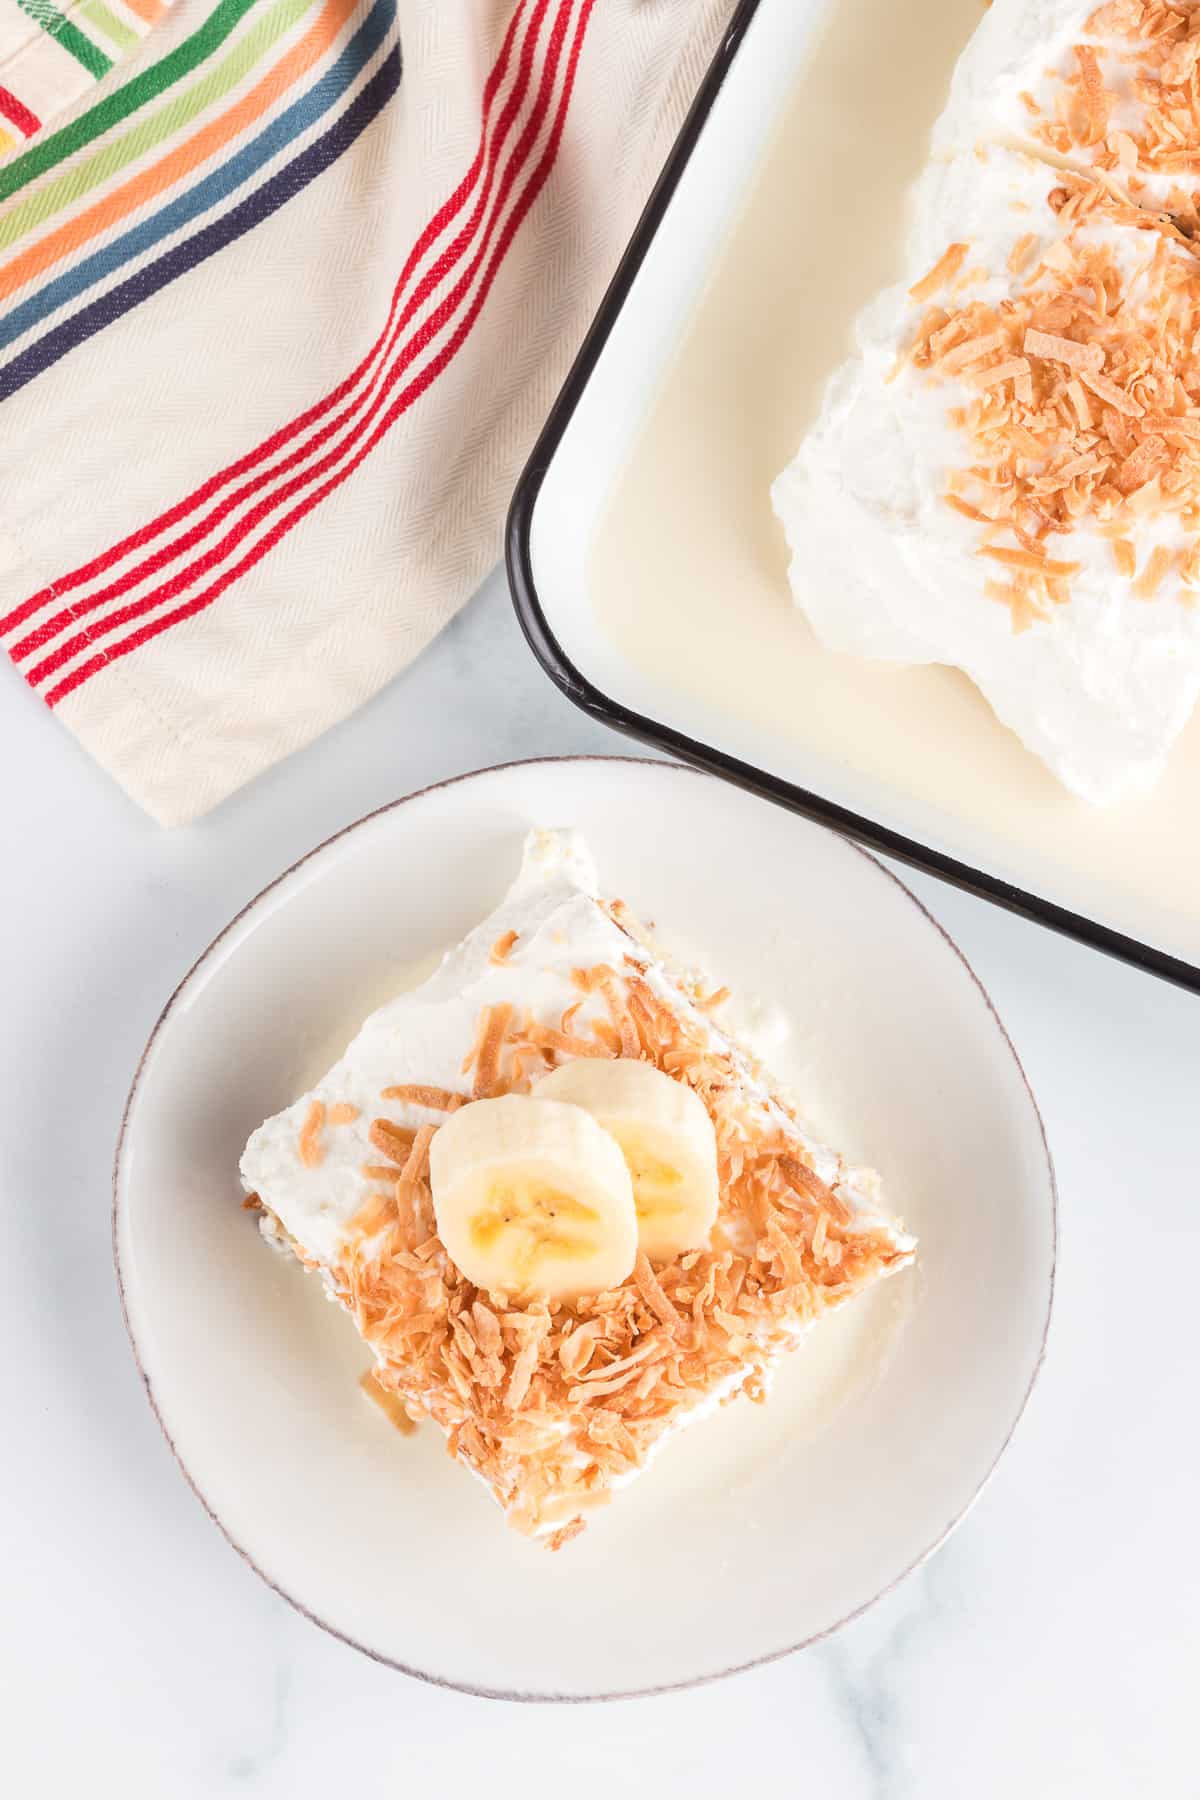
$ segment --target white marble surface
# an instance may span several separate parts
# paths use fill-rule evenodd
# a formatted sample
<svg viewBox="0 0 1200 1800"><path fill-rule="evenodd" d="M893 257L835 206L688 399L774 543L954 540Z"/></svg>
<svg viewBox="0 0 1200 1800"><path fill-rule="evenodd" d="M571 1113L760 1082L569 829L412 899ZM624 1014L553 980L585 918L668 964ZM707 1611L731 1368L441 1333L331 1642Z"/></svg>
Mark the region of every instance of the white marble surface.
<svg viewBox="0 0 1200 1800"><path fill-rule="evenodd" d="M110 1160L127 1081L159 1006L192 959L239 905L300 852L370 808L431 780L511 757L624 747L560 700L528 657L496 580L452 630L363 714L187 832L163 835L98 774L14 679L1 684L0 749L5 779L0 1166L6 1253L0 1266L0 1355L5 1451L0 1471L0 1788L13 1795L300 1800L330 1795L609 1795L614 1787L699 1800L745 1791L769 1771L772 1790L864 1800L1200 1796L1193 1723L1200 1644L1200 1444L1194 1287L1200 1240L1200 1002L919 878L914 885L973 961L1013 1033L1047 1120L1063 1195L1058 1303L1047 1364L1023 1425L991 1486L946 1550L867 1617L819 1649L705 1690L603 1707L518 1707L474 1700L395 1676L321 1634L268 1591L229 1549L188 1492L142 1396L121 1325L109 1250Z"/></svg>

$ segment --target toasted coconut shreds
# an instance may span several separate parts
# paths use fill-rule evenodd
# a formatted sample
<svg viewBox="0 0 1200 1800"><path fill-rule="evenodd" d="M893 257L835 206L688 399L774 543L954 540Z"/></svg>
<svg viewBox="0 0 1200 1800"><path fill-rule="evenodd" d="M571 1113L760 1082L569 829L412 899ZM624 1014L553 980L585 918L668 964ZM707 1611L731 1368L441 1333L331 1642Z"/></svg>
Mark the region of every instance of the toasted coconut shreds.
<svg viewBox="0 0 1200 1800"><path fill-rule="evenodd" d="M429 1147L438 1127L427 1124L420 1127L416 1134L408 1157L401 1171L399 1179L406 1184L421 1181L425 1176L428 1165Z"/></svg>
<svg viewBox="0 0 1200 1800"><path fill-rule="evenodd" d="M1099 345L1079 343L1059 335L1030 328L1025 331L1021 345L1027 357L1037 357L1062 363L1074 369L1097 371L1104 366L1104 353Z"/></svg>
<svg viewBox="0 0 1200 1800"><path fill-rule="evenodd" d="M983 545L977 553L1015 568L1041 576L1065 576L1078 572L1079 564L1048 559L1043 552L988 545Z"/></svg>
<svg viewBox="0 0 1200 1800"><path fill-rule="evenodd" d="M655 1274L648 1258L644 1252L640 1252L635 1263L634 1278L641 1296L663 1324L673 1331L679 1331L683 1322L678 1310L672 1303Z"/></svg>
<svg viewBox="0 0 1200 1800"><path fill-rule="evenodd" d="M309 1168L315 1168L324 1160L324 1150L321 1137L325 1122L326 1110L324 1104L318 1100L312 1100L300 1130L298 1142L298 1156L303 1165Z"/></svg>
<svg viewBox="0 0 1200 1800"><path fill-rule="evenodd" d="M696 1002L700 1010L706 1013L711 1013L721 1008L731 997L731 992L728 987L722 986L705 995Z"/></svg>
<svg viewBox="0 0 1200 1800"><path fill-rule="evenodd" d="M1086 118L1084 144L1095 145L1105 137L1110 97L1105 90L1095 50L1089 47L1076 46L1075 53L1079 70L1079 82L1082 93Z"/></svg>
<svg viewBox="0 0 1200 1800"><path fill-rule="evenodd" d="M988 365L981 369L967 372L964 379L974 387L984 389L999 386L1008 381L1027 377L1030 373L1030 365L1026 357L1014 357L1000 363Z"/></svg>
<svg viewBox="0 0 1200 1800"><path fill-rule="evenodd" d="M546 1541L548 1548L553 1551L560 1550L582 1532L586 1526L585 1518L577 1517L568 1525L561 1527L550 1535Z"/></svg>
<svg viewBox="0 0 1200 1800"><path fill-rule="evenodd" d="M526 1029L525 1035L531 1046L539 1050L549 1051L566 1058L593 1057L612 1057L613 1049L609 1043L586 1038L532 1022Z"/></svg>
<svg viewBox="0 0 1200 1800"><path fill-rule="evenodd" d="M360 1173L365 1180L377 1182L395 1182L400 1177L400 1167L397 1163L377 1164L366 1163L360 1166Z"/></svg>
<svg viewBox="0 0 1200 1800"><path fill-rule="evenodd" d="M511 1027L513 1012L511 1004L505 1002L487 1009L485 1022L482 1029L475 1069L473 1093L475 1098L491 1098L498 1090L501 1054Z"/></svg>
<svg viewBox="0 0 1200 1800"><path fill-rule="evenodd" d="M415 1139L416 1134L384 1118L378 1118L369 1126L368 1137L372 1145L400 1168L407 1160Z"/></svg>
<svg viewBox="0 0 1200 1800"><path fill-rule="evenodd" d="M857 1214L808 1167L803 1140L785 1108L748 1084L746 1069L697 1011L669 1004L645 979L643 963L632 956L623 969L586 970L580 989L598 999L562 1038L614 1050L621 1044L695 1088L714 1118L721 1176L719 1217L708 1246L654 1268L643 1254L622 1287L569 1302L528 1301L475 1289L451 1263L435 1233L428 1174L428 1145L437 1124L388 1139L387 1160L363 1169L386 1183L368 1194L339 1263L326 1273L379 1361L372 1379L411 1416L431 1416L447 1435L450 1452L484 1477L513 1526L553 1545L567 1540L608 1496L611 1479L641 1467L667 1428L720 1386L762 1397L770 1362L794 1343L797 1325L840 1303L909 1255L896 1247L887 1227ZM559 1053L537 1022L504 1020L501 1032L491 1018L479 1033L480 1054L491 1035L512 1051L495 1075L494 1092L511 1091L518 1057ZM403 1095L427 1106L431 1090L415 1086Z"/></svg>
<svg viewBox="0 0 1200 1800"><path fill-rule="evenodd" d="M611 1021L618 1034L620 1056L636 1057L640 1048L637 1027L630 1015L628 996L623 993L613 970L603 969L596 984L602 994L609 1012Z"/></svg>
<svg viewBox="0 0 1200 1800"><path fill-rule="evenodd" d="M344 1102L334 1103L328 1110L327 1119L328 1124L335 1127L350 1124L357 1120L360 1115L360 1109L352 1104Z"/></svg>
<svg viewBox="0 0 1200 1800"><path fill-rule="evenodd" d="M1135 172L1187 167L1197 159L1195 77L1200 42L1191 5L1172 6L1164 0L1115 0L1098 8L1085 23L1088 36L1117 39L1119 46L1105 57L1118 67L1128 95L1120 111L1129 117L1128 130L1107 130L1119 91L1107 85L1095 49L1077 45L1072 64L1058 74L1059 89L1047 113L1030 94L1020 96L1034 122L1034 135L1062 156L1081 149L1093 152L1089 160L1101 172L1115 172L1124 182Z"/></svg>
<svg viewBox="0 0 1200 1800"><path fill-rule="evenodd" d="M1152 550L1142 571L1134 583L1134 592L1140 599L1152 599L1174 560L1173 552L1160 544Z"/></svg>
<svg viewBox="0 0 1200 1800"><path fill-rule="evenodd" d="M512 950L518 941L519 933L514 929L510 929L499 938L493 946L490 953L490 959L493 963L502 964L507 962Z"/></svg>
<svg viewBox="0 0 1200 1800"><path fill-rule="evenodd" d="M375 1189L354 1216L350 1226L353 1232L365 1240L373 1238L391 1224L397 1215L396 1203L394 1190L383 1192Z"/></svg>
<svg viewBox="0 0 1200 1800"><path fill-rule="evenodd" d="M446 1112L453 1111L467 1102L470 1097L441 1088L422 1084L406 1084L386 1087L382 1090L381 1097L423 1106L433 1110Z"/></svg>
<svg viewBox="0 0 1200 1800"><path fill-rule="evenodd" d="M1082 369L1078 377L1084 385L1119 413L1129 418L1141 418L1145 409L1132 395L1123 391L1116 382L1103 375Z"/></svg>
<svg viewBox="0 0 1200 1800"><path fill-rule="evenodd" d="M943 497L946 504L966 518L974 522L984 524L988 523L988 516L976 507L965 501L952 492L947 492Z"/></svg>
<svg viewBox="0 0 1200 1800"><path fill-rule="evenodd" d="M843 1223L848 1222L852 1216L851 1210L846 1204L816 1173L813 1169L796 1156L784 1155L778 1158L779 1170L785 1182L795 1193L806 1196Z"/></svg>
<svg viewBox="0 0 1200 1800"><path fill-rule="evenodd" d="M374 1372L369 1370L361 1377L360 1385L364 1393L384 1414L395 1428L403 1435L412 1435L417 1429L416 1421L409 1415L404 1403L396 1393L382 1387L376 1379Z"/></svg>
<svg viewBox="0 0 1200 1800"><path fill-rule="evenodd" d="M517 1353L504 1394L504 1405L511 1411L516 1411L523 1405L539 1361L540 1346L536 1339L530 1338Z"/></svg>
<svg viewBox="0 0 1200 1800"><path fill-rule="evenodd" d="M1121 576L1126 579L1132 579L1136 572L1136 554L1134 546L1127 538L1115 538L1111 546L1115 563Z"/></svg>
<svg viewBox="0 0 1200 1800"><path fill-rule="evenodd" d="M1027 586L1019 579L1011 583L987 582L984 589L985 597L1007 607L1010 612L1012 630L1016 635L1029 629L1034 622L1048 616L1047 609L1040 605Z"/></svg>
<svg viewBox="0 0 1200 1800"><path fill-rule="evenodd" d="M1013 246L1009 256L1007 265L1010 272L1017 273L1025 266L1037 245L1038 239L1035 233L1030 232L1022 235Z"/></svg>
<svg viewBox="0 0 1200 1800"><path fill-rule="evenodd" d="M483 1040L488 1028L490 1016L487 1009L483 1009L477 1018L473 1040L460 1065L460 1073L468 1075L477 1063Z"/></svg>
<svg viewBox="0 0 1200 1800"><path fill-rule="evenodd" d="M912 292L925 309L905 358L912 369L947 383L947 412L965 447L962 462L946 481L944 503L977 528L976 550L1018 572L1009 583L985 583L986 596L1009 606L1014 631L1030 629L1068 600L1081 563L1053 551L1056 536L1068 551L1072 532L1086 527L1123 541L1137 516L1167 515L1194 537L1200 505L1200 179L1183 215L1138 207L1103 181L1056 170L1045 211L1013 245L1006 296L993 303L972 297L972 270L949 286L945 259ZM1165 166L1165 158L1186 149L1200 178L1200 7L1177 13L1156 0L1128 0L1135 88L1146 125L1133 141L1139 168ZM1048 138L1063 155L1083 146L1103 176L1130 161L1127 141L1112 147L1106 125L1110 102L1099 61L1085 49L1077 53L1061 116L1047 123ZM1179 567L1160 563L1144 578L1129 571L1127 551L1115 551L1114 574L1148 599L1182 599ZM1187 64L1178 91L1159 99L1160 84ZM1124 245L1136 230L1145 246L1130 268Z"/></svg>
<svg viewBox="0 0 1200 1800"><path fill-rule="evenodd" d="M968 243L960 242L950 245L939 260L924 277L909 289L910 297L920 302L932 297L939 289L952 281L962 267L970 247Z"/></svg>

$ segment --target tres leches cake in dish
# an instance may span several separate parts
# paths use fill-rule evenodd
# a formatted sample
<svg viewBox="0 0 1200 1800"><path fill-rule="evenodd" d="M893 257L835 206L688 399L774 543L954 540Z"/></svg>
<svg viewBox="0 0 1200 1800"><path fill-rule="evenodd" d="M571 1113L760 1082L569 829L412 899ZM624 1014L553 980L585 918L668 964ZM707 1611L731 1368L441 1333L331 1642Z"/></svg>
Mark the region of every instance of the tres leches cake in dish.
<svg viewBox="0 0 1200 1800"><path fill-rule="evenodd" d="M904 663L943 662L966 671L1000 717L1076 796L1101 805L1152 785L1200 693L1200 16L1198 0L1115 0L1098 8L1069 0L995 0L959 63L928 166L913 195L902 283L879 297L857 322L858 355L831 379L818 420L772 492L792 550L793 595L823 642L837 651Z"/></svg>
<svg viewBox="0 0 1200 1800"><path fill-rule="evenodd" d="M514 888L423 985L377 1010L316 1088L254 1132L241 1159L242 1181L268 1239L295 1254L350 1314L375 1360L371 1377L391 1409L442 1428L451 1454L484 1480L514 1528L559 1547L678 1430L740 1393L762 1400L772 1367L822 1315L913 1260L915 1242L881 1208L876 1174L852 1167L808 1136L754 1059L715 1022L724 995L671 968L621 904L600 899L588 855L572 832L533 832Z"/></svg>

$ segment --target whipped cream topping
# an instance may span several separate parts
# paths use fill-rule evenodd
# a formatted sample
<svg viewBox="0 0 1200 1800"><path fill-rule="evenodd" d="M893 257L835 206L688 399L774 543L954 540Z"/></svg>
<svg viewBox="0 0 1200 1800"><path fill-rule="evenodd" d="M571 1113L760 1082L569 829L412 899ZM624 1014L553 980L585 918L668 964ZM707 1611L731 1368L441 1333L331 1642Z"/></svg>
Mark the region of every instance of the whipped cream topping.
<svg viewBox="0 0 1200 1800"><path fill-rule="evenodd" d="M1156 16L1138 0L1099 5L1096 0L994 0L956 65L947 107L933 130L935 154L970 149L979 141L1005 142L1105 179L1145 207L1194 206L1200 179L1200 163L1190 169L1181 156L1166 163L1152 141L1149 98L1163 78L1188 82L1195 55L1187 45L1162 36L1164 6ZM1090 126L1081 103L1081 49L1091 52L1104 94L1105 117L1102 131ZM1187 20L1187 10L1174 8L1176 19Z"/></svg>
<svg viewBox="0 0 1200 1800"><path fill-rule="evenodd" d="M681 1015L702 1023L710 1041L730 1044L662 964L651 959L598 903L594 865L577 832L535 831L529 834L518 879L498 908L445 957L437 971L419 988L395 998L369 1017L342 1056L312 1090L254 1131L241 1160L241 1176L246 1192L255 1192L303 1252L325 1266L334 1264L373 1185L361 1171L381 1160L368 1135L373 1120L382 1117L405 1129L442 1121L446 1114L409 1101L381 1098L383 1088L418 1084L464 1092L463 1059L471 1048L482 1009L507 1002L539 1023L556 1028L566 1007L580 1001L576 1030L608 1014L600 995L581 996L571 971L603 964L619 970L628 955L642 963L645 980ZM880 1216L875 1172L846 1170L837 1154L805 1135L772 1101L745 1054L738 1053L745 1080L803 1144L818 1174L864 1215ZM327 1116L337 1107L353 1108L354 1119L322 1130L320 1161L306 1163L300 1146L313 1101L321 1101ZM493 948L511 932L517 935L504 961L493 960Z"/></svg>
<svg viewBox="0 0 1200 1800"><path fill-rule="evenodd" d="M1128 210L1096 208L1080 221L1054 208L1058 169L1011 142L1032 143L1027 92L1053 109L1057 70L1069 73L1093 7L1044 0L996 0L960 62L949 105L935 132L936 152L914 192L902 283L880 295L857 322L858 356L833 375L815 426L773 488L773 503L788 535L793 595L826 646L849 654L904 663L942 662L965 670L998 715L1073 793L1097 805L1152 786L1200 694L1200 608L1188 583L1172 574L1146 596L1146 567L1175 568L1196 537L1180 509L1148 504L1121 522L1130 563L1118 566L1110 532L1087 512L1043 541L1049 558L1072 567L1068 593L1023 618L995 603L1002 569L983 552L979 522L955 510L945 499L974 460L971 442L952 414L978 400L980 389L969 377L917 365L908 354L933 304L948 294L910 293L955 243L967 246L950 303L980 302L996 308L1036 283L1048 257L1103 251L1121 275L1124 312L1135 320L1158 304L1164 258L1195 268L1188 250L1126 220Z"/></svg>

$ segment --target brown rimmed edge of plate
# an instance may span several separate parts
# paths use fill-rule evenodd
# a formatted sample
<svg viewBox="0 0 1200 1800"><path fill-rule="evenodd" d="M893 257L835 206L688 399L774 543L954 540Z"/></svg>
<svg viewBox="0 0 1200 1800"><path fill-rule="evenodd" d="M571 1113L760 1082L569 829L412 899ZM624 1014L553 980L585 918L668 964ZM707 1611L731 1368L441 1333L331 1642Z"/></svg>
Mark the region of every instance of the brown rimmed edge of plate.
<svg viewBox="0 0 1200 1800"><path fill-rule="evenodd" d="M1038 1350L1025 1391L994 1458L971 1495L919 1555L872 1596L838 1620L806 1638L728 1667L649 1687L578 1694L488 1688L408 1665L359 1641L321 1617L270 1576L226 1526L186 1464L160 1408L130 1316L120 1249L121 1170L135 1099L157 1039L191 985L227 937L275 890L334 844L365 825L441 789L524 766L546 764L608 763L660 769L680 766L630 756L578 755L524 759L479 769L432 784L371 811L316 845L252 897L208 944L175 987L159 1015L139 1059L124 1106L114 1155L111 1229L113 1258L123 1323L148 1403L187 1485L228 1544L266 1586L313 1625L375 1662L431 1685L484 1699L533 1704L587 1704L652 1697L702 1686L773 1663L822 1642L869 1611L924 1565L941 1547L975 1505L997 1469L1026 1410L1045 1359L1055 1296L1059 1240L1059 1200L1056 1173L1042 1114L1022 1061L986 987L951 935L898 877L853 840L848 844L899 889L951 951L974 984L1015 1065L1036 1119L1045 1157L1050 1205L1050 1264L1045 1316Z"/></svg>
<svg viewBox="0 0 1200 1800"><path fill-rule="evenodd" d="M646 717L605 695L571 662L553 632L538 593L532 567L531 532L538 495L556 449L578 405L693 152L761 0L740 0L586 337L517 484L507 517L505 547L508 580L518 621L536 660L561 692L586 714L615 730L824 825L867 847L1194 993L1200 994L1199 967L935 850L884 825Z"/></svg>

